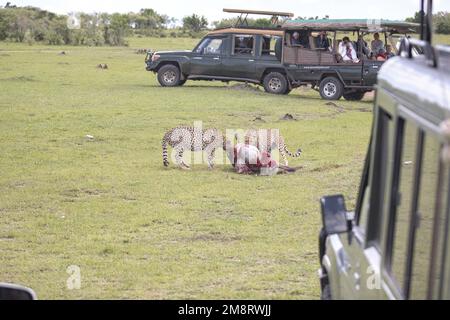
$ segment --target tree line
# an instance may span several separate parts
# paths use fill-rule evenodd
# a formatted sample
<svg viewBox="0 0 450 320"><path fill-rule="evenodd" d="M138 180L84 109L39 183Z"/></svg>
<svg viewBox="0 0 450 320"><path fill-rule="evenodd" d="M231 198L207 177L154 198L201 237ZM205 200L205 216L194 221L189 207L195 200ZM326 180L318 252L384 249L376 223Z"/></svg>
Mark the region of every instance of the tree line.
<svg viewBox="0 0 450 320"><path fill-rule="evenodd" d="M105 45L118 46L127 45L126 38L133 35L142 36L165 37L200 37L204 35L209 26L208 20L203 16L195 14L184 17L181 21L159 13L152 9L142 9L138 12L131 12L126 14L116 13L112 14L106 13L83 13L71 15L60 15L34 7L18 7L8 2L4 7L0 7L0 41L11 41L32 43L39 42L56 45L66 44L71 45L77 45L100 46ZM450 34L450 12L438 12L434 17L434 24L437 33ZM262 18L260 19L248 19L248 25L255 27L268 27L272 24L269 19ZM235 25L236 19L224 19L210 23L216 29ZM417 11L414 17L408 18L407 21L420 22L420 15ZM310 17L307 19L319 19L319 17ZM329 19L326 15L323 19ZM307 17L298 17L304 19Z"/></svg>
<svg viewBox="0 0 450 320"><path fill-rule="evenodd" d="M132 12L126 14L116 13L112 14L106 13L81 13L65 15L60 15L34 7L18 7L8 2L4 7L0 7L0 41L29 42L27 43L41 42L53 45L59 45L63 44L74 45L100 46L104 45L119 46L126 45L126 38L133 35L141 36L172 37L200 37L208 27L209 23L205 17L194 14L184 17L179 26L176 19L159 13L152 9L141 9L138 13Z"/></svg>

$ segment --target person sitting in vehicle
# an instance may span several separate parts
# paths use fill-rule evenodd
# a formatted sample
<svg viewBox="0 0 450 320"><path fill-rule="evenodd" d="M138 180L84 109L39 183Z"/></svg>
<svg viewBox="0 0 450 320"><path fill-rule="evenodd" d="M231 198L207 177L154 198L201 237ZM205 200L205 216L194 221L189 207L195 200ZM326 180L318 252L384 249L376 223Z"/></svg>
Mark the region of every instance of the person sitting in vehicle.
<svg viewBox="0 0 450 320"><path fill-rule="evenodd" d="M389 58L395 57L395 53L392 51L392 47L391 45L387 45L386 48L386 59L391 59Z"/></svg>
<svg viewBox="0 0 450 320"><path fill-rule="evenodd" d="M316 47L322 49L329 50L330 46L328 37L327 36L327 32L325 31L321 31L319 35L316 39Z"/></svg>
<svg viewBox="0 0 450 320"><path fill-rule="evenodd" d="M346 62L350 61L358 64L359 60L357 57L356 51L353 46L348 37L344 37L342 41L339 44L339 53L345 63Z"/></svg>
<svg viewBox="0 0 450 320"><path fill-rule="evenodd" d="M380 38L379 33L375 33L374 35L374 39L371 43L371 49L374 56L376 56L385 51L384 48L384 43L378 38Z"/></svg>
<svg viewBox="0 0 450 320"><path fill-rule="evenodd" d="M395 55L392 51L392 47L389 45L387 45L386 48L386 50L382 49L384 50L376 56L376 60L379 61L384 61L395 56Z"/></svg>
<svg viewBox="0 0 450 320"><path fill-rule="evenodd" d="M367 43L364 39L362 35L361 34L358 38L358 41L355 42L357 52L360 52L367 57L370 58L370 50Z"/></svg>
<svg viewBox="0 0 450 320"><path fill-rule="evenodd" d="M299 46L300 44L300 36L299 32L294 32L291 37L290 41L292 46Z"/></svg>
<svg viewBox="0 0 450 320"><path fill-rule="evenodd" d="M297 32L297 31L293 33L291 39L291 46L298 46L304 48L309 48L309 36L308 32L305 34L301 36L299 32Z"/></svg>
<svg viewBox="0 0 450 320"><path fill-rule="evenodd" d="M238 54L251 54L252 52L253 44L253 40L252 38L248 38L241 36L237 38L236 37L235 53Z"/></svg>

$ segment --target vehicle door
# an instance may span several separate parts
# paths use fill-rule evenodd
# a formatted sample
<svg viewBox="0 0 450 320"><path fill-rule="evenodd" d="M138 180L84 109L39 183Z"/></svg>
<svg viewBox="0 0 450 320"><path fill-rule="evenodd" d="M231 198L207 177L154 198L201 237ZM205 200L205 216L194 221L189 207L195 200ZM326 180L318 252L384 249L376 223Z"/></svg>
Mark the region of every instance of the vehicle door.
<svg viewBox="0 0 450 320"><path fill-rule="evenodd" d="M382 108L374 111L376 114L372 140L370 145L355 211L355 218L351 229L345 233L330 236L327 243L327 256L331 261L330 279L335 279L330 282L332 299L377 299L383 296L381 278L381 250L384 234L383 224L385 213L389 208L389 201L392 172L392 166L389 160L392 154L392 138L394 127L391 114Z"/></svg>
<svg viewBox="0 0 450 320"><path fill-rule="evenodd" d="M230 49L223 58L222 65L224 75L230 78L239 79L256 79L255 71L256 69L255 65L256 59L256 46L257 36L253 35L239 34L233 34L230 39L231 43Z"/></svg>
<svg viewBox="0 0 450 320"><path fill-rule="evenodd" d="M399 106L398 131L399 152L395 159L396 173L394 190L398 190L397 197L389 217L388 233L390 237L386 258L386 273L384 281L388 283L393 296L403 299L442 299L446 297L445 287L447 283L444 279L446 267L445 260L448 235L448 211L447 207L449 184L449 166L441 156L443 147L440 137L440 128L435 125L422 126L421 119L415 115L411 115L407 108Z"/></svg>
<svg viewBox="0 0 450 320"><path fill-rule="evenodd" d="M193 51L192 57L190 63L190 75L202 75L209 76L220 75L221 67L221 62L226 45L226 37L207 37L202 40L199 44Z"/></svg>
<svg viewBox="0 0 450 320"><path fill-rule="evenodd" d="M277 36L266 35L258 37L256 55L256 73L258 78L261 78L265 70L270 67L274 68L278 68L282 67L281 62L282 50L282 46L281 42L283 37Z"/></svg>
<svg viewBox="0 0 450 320"><path fill-rule="evenodd" d="M363 85L368 86L372 86L376 84L377 78L378 73L383 63L383 61L379 61L366 59L362 59L362 73Z"/></svg>

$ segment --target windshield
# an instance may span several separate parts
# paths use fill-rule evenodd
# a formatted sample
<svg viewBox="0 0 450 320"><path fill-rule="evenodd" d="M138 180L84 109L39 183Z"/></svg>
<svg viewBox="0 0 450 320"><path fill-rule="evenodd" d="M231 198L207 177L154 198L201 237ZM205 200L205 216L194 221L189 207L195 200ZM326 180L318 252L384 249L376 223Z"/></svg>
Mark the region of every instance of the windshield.
<svg viewBox="0 0 450 320"><path fill-rule="evenodd" d="M195 53L204 54L219 54L221 50L223 39L221 38L204 38L200 43L194 50Z"/></svg>

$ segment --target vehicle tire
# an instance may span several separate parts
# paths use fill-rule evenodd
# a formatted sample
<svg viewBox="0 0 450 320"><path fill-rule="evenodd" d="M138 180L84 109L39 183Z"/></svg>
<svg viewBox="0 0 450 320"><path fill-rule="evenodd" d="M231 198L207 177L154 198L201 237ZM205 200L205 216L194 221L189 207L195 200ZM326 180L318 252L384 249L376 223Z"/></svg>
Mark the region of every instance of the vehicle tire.
<svg viewBox="0 0 450 320"><path fill-rule="evenodd" d="M323 99L328 100L338 100L342 97L344 89L343 85L340 80L334 77L326 77L321 81L319 89L320 94Z"/></svg>
<svg viewBox="0 0 450 320"><path fill-rule="evenodd" d="M328 283L322 288L321 295L321 300L332 300L330 285Z"/></svg>
<svg viewBox="0 0 450 320"><path fill-rule="evenodd" d="M289 91L288 83L286 77L282 74L278 72L271 72L264 77L263 83L265 91L269 93L276 94L285 94L288 89Z"/></svg>
<svg viewBox="0 0 450 320"><path fill-rule="evenodd" d="M365 94L365 92L363 91L355 91L357 92L345 93L343 95L344 99L350 101L358 101L362 100Z"/></svg>
<svg viewBox="0 0 450 320"><path fill-rule="evenodd" d="M166 87L172 87L179 86L180 84L180 76L181 76L179 68L173 65L163 65L158 71L158 75L157 77L159 82L161 86Z"/></svg>

